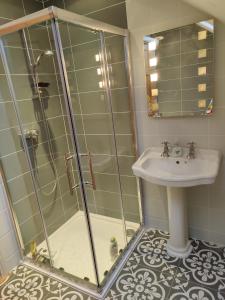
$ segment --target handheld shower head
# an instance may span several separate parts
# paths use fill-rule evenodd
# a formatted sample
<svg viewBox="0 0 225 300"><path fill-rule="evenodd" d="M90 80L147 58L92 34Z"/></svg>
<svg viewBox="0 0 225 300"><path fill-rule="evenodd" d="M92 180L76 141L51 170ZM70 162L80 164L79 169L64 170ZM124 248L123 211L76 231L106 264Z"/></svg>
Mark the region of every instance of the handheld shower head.
<svg viewBox="0 0 225 300"><path fill-rule="evenodd" d="M49 83L47 82L39 82L37 70L37 68L40 64L42 57L47 56L49 57L54 55L53 51L49 50L43 50L38 56L36 60L32 66L33 78L33 85L35 92L35 96L38 95L43 94L43 88L45 88L49 86Z"/></svg>
<svg viewBox="0 0 225 300"><path fill-rule="evenodd" d="M43 56L52 56L54 55L53 51L49 50L44 50L46 51L42 51L37 58L35 63L34 64L34 68L36 68L39 64L40 66L40 61Z"/></svg>

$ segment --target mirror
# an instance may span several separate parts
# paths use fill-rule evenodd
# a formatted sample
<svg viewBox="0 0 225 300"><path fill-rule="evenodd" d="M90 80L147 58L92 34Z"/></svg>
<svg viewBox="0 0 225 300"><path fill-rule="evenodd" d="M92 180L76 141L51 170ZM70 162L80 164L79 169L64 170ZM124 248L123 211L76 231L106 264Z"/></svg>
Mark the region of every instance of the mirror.
<svg viewBox="0 0 225 300"><path fill-rule="evenodd" d="M189 116L201 115L204 116L211 115L213 110L214 94L213 86L214 80L214 20L206 20L197 23L169 30L144 36L145 65L146 75L146 83L148 102L149 116L154 117L166 117Z"/></svg>

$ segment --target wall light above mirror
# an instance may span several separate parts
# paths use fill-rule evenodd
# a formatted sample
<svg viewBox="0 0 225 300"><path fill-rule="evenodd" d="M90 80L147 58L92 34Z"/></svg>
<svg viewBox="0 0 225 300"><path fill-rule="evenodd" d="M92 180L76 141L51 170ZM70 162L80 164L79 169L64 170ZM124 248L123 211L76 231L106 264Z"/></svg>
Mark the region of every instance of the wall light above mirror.
<svg viewBox="0 0 225 300"><path fill-rule="evenodd" d="M213 110L214 98L214 20L206 20L196 23L165 31L147 35L144 38L145 65L146 75L146 83L148 102L149 116L156 117L197 116L195 115L206 116L211 115Z"/></svg>

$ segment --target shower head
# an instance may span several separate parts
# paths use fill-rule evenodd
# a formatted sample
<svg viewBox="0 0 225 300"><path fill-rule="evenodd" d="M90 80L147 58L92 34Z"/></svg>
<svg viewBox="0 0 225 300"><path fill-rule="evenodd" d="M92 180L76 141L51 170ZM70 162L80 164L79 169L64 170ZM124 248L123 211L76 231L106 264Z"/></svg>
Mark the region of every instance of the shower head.
<svg viewBox="0 0 225 300"><path fill-rule="evenodd" d="M42 51L37 58L35 63L34 64L34 68L36 68L40 63L40 61L43 56L53 56L54 55L53 51L49 50L44 50L46 51Z"/></svg>

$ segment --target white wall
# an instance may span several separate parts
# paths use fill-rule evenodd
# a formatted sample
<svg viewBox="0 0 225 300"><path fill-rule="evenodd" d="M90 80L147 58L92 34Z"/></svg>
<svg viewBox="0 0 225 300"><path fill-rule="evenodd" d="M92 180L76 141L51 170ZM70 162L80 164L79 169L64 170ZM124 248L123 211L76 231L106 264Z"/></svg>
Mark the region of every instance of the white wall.
<svg viewBox="0 0 225 300"><path fill-rule="evenodd" d="M225 24L221 21L216 21L215 43L216 51L215 55L216 59L215 73L215 110L213 116L206 118L194 117L196 118L185 118L163 119L157 120L149 118L147 114L147 106L145 86L145 77L143 39L144 35L178 27L211 17L208 15L179 0L127 0L127 7L128 25L131 35L131 53L133 68L133 75L135 90L135 98L138 132L138 140L140 153L146 148L152 146L159 146L164 139L170 142L179 142L183 144L192 141L196 142L198 147L206 148L219 149L225 154ZM218 178L215 184L208 186L201 186L188 189L189 216L190 234L194 237L225 244L225 163L223 162ZM152 184L144 183L145 220L147 225L157 227L163 229L168 229L168 220L167 201L165 188Z"/></svg>
<svg viewBox="0 0 225 300"><path fill-rule="evenodd" d="M2 180L1 175L0 176L0 273L5 274L7 274L11 269L17 265L18 265L20 258L19 251L14 231L13 232L12 222L10 217L9 210L7 202L7 197Z"/></svg>

